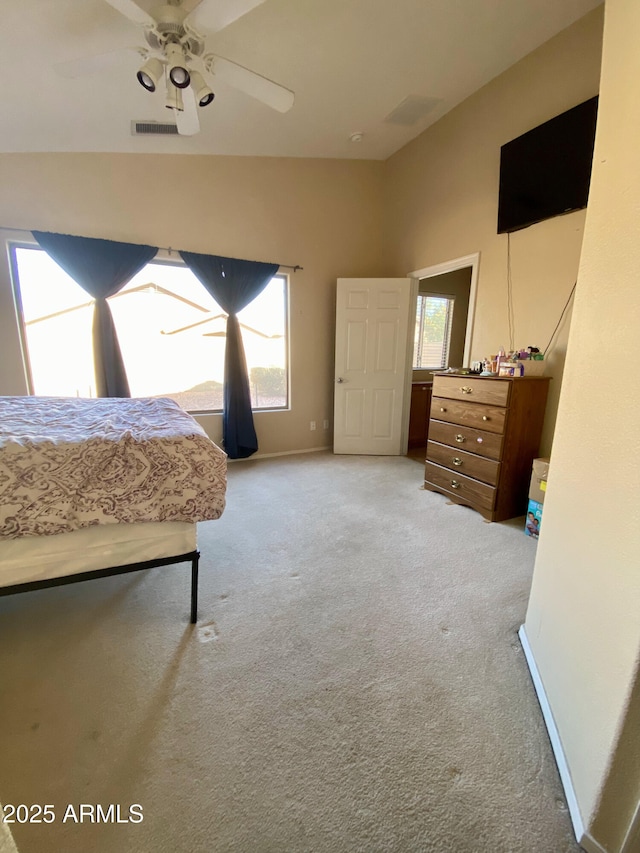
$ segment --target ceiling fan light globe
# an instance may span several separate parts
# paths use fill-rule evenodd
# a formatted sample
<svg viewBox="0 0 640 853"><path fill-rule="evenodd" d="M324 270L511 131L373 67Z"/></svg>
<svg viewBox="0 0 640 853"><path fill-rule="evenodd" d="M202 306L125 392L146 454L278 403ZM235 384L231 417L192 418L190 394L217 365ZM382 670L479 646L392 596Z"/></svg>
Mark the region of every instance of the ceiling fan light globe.
<svg viewBox="0 0 640 853"><path fill-rule="evenodd" d="M174 86L180 89L183 89L189 86L190 82L190 75L188 69L185 67L178 65L170 68L169 75L170 79Z"/></svg>
<svg viewBox="0 0 640 853"><path fill-rule="evenodd" d="M156 91L156 85L149 75L142 71L137 72L137 78L140 83L147 91L152 92Z"/></svg>
<svg viewBox="0 0 640 853"><path fill-rule="evenodd" d="M207 85L201 74L194 70L191 74L191 85L193 89L198 107L204 107L208 105L213 101L215 96L212 90Z"/></svg>
<svg viewBox="0 0 640 853"><path fill-rule="evenodd" d="M183 51L180 45L174 42L170 42L165 49L165 54L167 62L168 74L170 80L173 85L179 89L183 89L190 85L190 73L187 67L187 62Z"/></svg>
<svg viewBox="0 0 640 853"><path fill-rule="evenodd" d="M164 70L162 62L156 58L149 58L143 65L137 73L137 78L141 85L149 92L155 92L158 81L163 74Z"/></svg>

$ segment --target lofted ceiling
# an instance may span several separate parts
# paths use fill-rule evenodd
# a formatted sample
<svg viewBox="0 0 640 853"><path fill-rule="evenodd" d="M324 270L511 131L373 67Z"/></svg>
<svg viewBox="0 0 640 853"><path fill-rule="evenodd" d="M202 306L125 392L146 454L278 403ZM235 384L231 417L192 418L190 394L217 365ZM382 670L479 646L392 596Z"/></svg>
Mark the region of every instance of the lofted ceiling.
<svg viewBox="0 0 640 853"><path fill-rule="evenodd" d="M142 60L135 51L124 52L116 64L105 71L69 80L55 71L58 63L126 48L145 46L142 30L103 0L4 0L3 5L3 47L0 64L3 83L0 152L124 152L386 159L460 102L544 42L600 4L601 0L267 0L228 26L206 38L206 49L254 70L296 92L295 105L283 114L214 79L215 102L199 111L201 130L196 136L132 136L131 124L133 120L169 122L163 92L147 93L135 79ZM136 0L139 6L149 11L154 0ZM363 135L358 143L349 138L355 133Z"/></svg>

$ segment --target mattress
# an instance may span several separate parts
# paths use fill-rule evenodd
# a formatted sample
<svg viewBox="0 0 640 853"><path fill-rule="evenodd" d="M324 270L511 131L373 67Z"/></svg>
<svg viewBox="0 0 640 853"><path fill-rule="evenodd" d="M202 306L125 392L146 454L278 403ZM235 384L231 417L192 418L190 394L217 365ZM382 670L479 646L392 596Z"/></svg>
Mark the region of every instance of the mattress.
<svg viewBox="0 0 640 853"><path fill-rule="evenodd" d="M94 526L114 526L144 522L195 522L219 518L224 509L226 486L226 454L212 442L196 421L169 398L84 399L40 397L0 397L0 540L23 537L52 536Z"/></svg>
<svg viewBox="0 0 640 853"><path fill-rule="evenodd" d="M190 553L197 548L196 530L198 525L185 522L150 522L129 524L101 525L52 536L21 537L0 539L0 587L52 578Z"/></svg>

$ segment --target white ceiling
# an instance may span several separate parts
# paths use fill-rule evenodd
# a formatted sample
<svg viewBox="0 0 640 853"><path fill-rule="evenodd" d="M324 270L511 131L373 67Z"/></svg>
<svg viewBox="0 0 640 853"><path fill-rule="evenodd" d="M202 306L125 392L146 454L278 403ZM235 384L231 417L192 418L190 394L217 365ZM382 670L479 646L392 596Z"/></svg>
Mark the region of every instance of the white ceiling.
<svg viewBox="0 0 640 853"><path fill-rule="evenodd" d="M71 80L56 74L55 63L127 47L144 46L142 31L103 0L3 0L2 5L3 46L0 56L2 84L0 152L137 152L385 159L509 66L598 5L602 0L268 0L229 26L208 37L205 48L271 78L296 93L295 106L286 114L278 113L242 93L214 81L215 101L200 113L201 133L192 137L132 137L131 120L169 121L171 113L164 106L164 93L147 93L134 78L142 60L133 52L110 71ZM434 98L436 107L412 125L402 126L384 121L407 97ZM365 134L360 144L349 141L355 131ZM152 0L137 0L148 9Z"/></svg>

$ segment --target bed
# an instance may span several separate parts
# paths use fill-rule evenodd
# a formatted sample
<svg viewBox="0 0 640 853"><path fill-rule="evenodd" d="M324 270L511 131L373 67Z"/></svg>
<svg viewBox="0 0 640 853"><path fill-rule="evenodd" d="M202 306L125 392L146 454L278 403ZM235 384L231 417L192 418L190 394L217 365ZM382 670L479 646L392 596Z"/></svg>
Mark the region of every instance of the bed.
<svg viewBox="0 0 640 853"><path fill-rule="evenodd" d="M0 596L99 577L186 562L191 564L191 623L197 622L198 565L197 522L219 518L224 511L226 492L226 454L210 440L199 424L170 398L94 399L39 397L0 397Z"/></svg>

